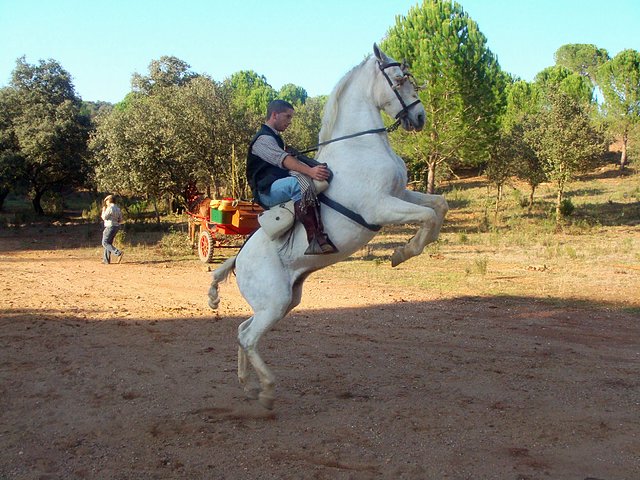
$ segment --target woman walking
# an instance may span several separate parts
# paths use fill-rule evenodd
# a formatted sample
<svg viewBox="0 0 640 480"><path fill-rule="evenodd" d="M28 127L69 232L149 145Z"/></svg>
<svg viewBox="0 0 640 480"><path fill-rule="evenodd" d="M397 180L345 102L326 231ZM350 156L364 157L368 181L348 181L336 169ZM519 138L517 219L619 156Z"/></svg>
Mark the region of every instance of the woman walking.
<svg viewBox="0 0 640 480"><path fill-rule="evenodd" d="M122 220L122 213L119 207L115 204L113 195L109 195L104 199L101 216L104 222L104 227L102 240L102 244L104 248L103 259L103 264L110 264L112 253L117 256L117 263L121 262L124 252L114 247L112 243L120 227Z"/></svg>

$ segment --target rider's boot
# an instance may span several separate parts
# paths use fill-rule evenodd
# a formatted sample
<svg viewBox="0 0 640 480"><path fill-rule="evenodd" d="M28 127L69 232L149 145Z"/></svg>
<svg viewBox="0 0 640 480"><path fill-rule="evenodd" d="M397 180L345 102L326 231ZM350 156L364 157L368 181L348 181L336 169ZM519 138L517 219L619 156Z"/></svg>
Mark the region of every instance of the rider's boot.
<svg viewBox="0 0 640 480"><path fill-rule="evenodd" d="M305 252L305 255L316 255L336 253L338 250L325 233L320 217L319 207L315 206L308 206L303 214L301 208L301 202L297 201L294 206L296 217L303 225L306 232L309 245Z"/></svg>

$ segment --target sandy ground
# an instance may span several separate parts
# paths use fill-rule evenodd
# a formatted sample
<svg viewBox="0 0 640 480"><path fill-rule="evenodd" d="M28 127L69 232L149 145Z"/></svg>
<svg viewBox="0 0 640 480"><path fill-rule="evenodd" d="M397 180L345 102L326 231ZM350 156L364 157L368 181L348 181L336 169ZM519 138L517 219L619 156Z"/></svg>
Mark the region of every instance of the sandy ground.
<svg viewBox="0 0 640 480"><path fill-rule="evenodd" d="M361 279L332 279L331 269L317 273L308 280L302 305L265 337L260 350L277 377L277 401L271 413L245 399L236 379L236 327L250 313L232 281L223 285L221 310L215 314L205 305L210 276L199 261L145 260L130 252L121 265L102 266L99 249L74 246L74 232L63 229L32 240L8 231L0 232L0 479L563 479L633 480L640 478L640 319L632 310L619 311L585 303L576 307L529 298L439 298L426 291L371 285Z"/></svg>

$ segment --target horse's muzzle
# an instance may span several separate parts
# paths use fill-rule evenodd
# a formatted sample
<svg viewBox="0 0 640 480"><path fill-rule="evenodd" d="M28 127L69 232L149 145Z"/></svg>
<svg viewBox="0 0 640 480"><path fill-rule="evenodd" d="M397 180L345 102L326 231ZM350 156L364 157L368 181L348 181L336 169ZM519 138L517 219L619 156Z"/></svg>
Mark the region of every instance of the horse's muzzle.
<svg viewBox="0 0 640 480"><path fill-rule="evenodd" d="M404 130L409 131L420 131L424 128L425 122L425 115L422 111L418 113L413 115L407 115L402 121L402 125Z"/></svg>

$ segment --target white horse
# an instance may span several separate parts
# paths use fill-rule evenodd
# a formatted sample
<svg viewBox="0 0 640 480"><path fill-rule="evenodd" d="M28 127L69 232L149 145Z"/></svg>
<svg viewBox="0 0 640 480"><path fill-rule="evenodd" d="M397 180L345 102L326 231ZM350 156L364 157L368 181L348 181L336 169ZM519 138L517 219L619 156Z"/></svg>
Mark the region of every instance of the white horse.
<svg viewBox="0 0 640 480"><path fill-rule="evenodd" d="M374 54L346 74L335 87L325 107L320 142L371 130L377 131L331 143L320 148L317 159L328 165L333 174L333 179L325 195L360 215L367 223L373 225L404 224L411 223L420 225L416 235L392 254L393 266L421 253L426 245L437 240L448 206L446 201L441 195L430 195L407 190L407 171L403 161L392 149L380 114L381 110L396 118L405 130L420 130L424 126L425 112L406 67L395 61L374 45ZM264 407L273 409L275 378L258 353L257 345L261 337L301 301L303 283L311 273L346 258L364 246L377 233L323 203L321 215L326 231L340 252L335 254L310 256L303 254L308 244L302 224L296 224L291 234L272 241L260 228L247 242L236 257L230 258L214 271L208 304L214 309L219 305L218 285L235 268L238 287L255 314L238 327L238 378L250 398L257 398ZM251 385L249 363L256 372L260 384Z"/></svg>

